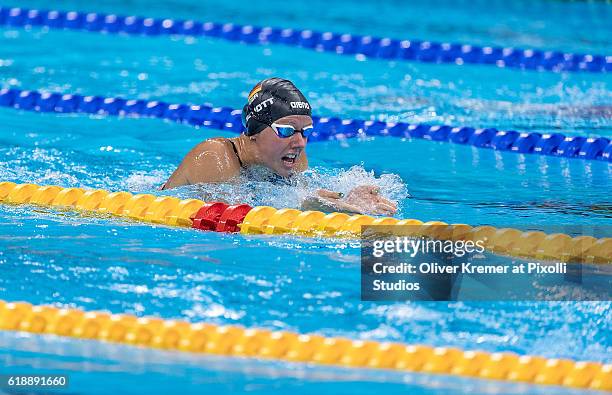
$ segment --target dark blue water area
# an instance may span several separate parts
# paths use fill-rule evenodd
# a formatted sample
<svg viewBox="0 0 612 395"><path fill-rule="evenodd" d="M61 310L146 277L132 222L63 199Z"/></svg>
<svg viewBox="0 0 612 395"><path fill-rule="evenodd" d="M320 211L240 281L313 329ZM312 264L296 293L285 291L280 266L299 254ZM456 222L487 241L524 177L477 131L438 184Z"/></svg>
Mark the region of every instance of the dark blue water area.
<svg viewBox="0 0 612 395"><path fill-rule="evenodd" d="M42 0L30 0L20 1L8 0L3 3L7 6L121 14L213 22L306 29L402 39L445 42L457 42L474 45L532 48L570 52L588 52L609 55L611 46L609 19L611 11L605 2L511 1L458 1L444 0L403 2L397 0L380 3L369 1L362 2L357 5L347 0L335 1L333 6L322 0L288 4L280 0L266 1L255 6L241 1L236 2L179 0L153 3L143 0L124 2L117 0L94 3L84 3L74 0L55 0L52 7Z"/></svg>
<svg viewBox="0 0 612 395"><path fill-rule="evenodd" d="M559 73L500 68L488 65L463 65L377 60L361 61L355 58L279 45L249 45L212 38L130 36L37 28L29 29L2 27L0 37L3 53L0 63L0 86L56 92L159 100L191 104L209 103L218 106L242 107L252 86L262 79L277 76L291 79L307 96L316 115L340 117L472 126L547 133L560 132L571 135L611 136L612 115L609 73ZM559 20L560 34L567 34L566 19ZM394 17L400 19L412 13L407 9ZM313 21L309 14L295 14L306 21ZM612 53L612 45L608 42L603 53Z"/></svg>

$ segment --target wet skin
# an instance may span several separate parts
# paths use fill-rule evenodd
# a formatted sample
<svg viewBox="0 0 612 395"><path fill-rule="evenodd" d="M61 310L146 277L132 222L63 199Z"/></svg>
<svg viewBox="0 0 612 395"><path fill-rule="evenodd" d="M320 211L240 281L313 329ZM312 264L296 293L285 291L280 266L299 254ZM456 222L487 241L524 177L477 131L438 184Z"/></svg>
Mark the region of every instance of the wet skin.
<svg viewBox="0 0 612 395"><path fill-rule="evenodd" d="M206 140L195 147L187 154L180 165L165 184L163 190L189 184L213 182L226 182L236 177L240 171L240 162L229 141L233 142L244 167L257 165L264 166L285 178L293 172L300 172L306 170L308 165L305 149L308 140L300 133L296 133L292 136L285 138L279 137L270 126L254 136L242 135L233 139L219 138L214 138ZM312 124L312 120L309 116L301 115L291 115L279 119L275 123L293 126L297 131Z"/></svg>

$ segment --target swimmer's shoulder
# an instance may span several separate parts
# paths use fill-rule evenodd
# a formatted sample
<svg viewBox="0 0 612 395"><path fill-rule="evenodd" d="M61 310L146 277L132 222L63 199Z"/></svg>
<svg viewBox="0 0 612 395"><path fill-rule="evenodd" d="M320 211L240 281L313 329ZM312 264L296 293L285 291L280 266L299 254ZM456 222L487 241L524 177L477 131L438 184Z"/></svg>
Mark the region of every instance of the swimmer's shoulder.
<svg viewBox="0 0 612 395"><path fill-rule="evenodd" d="M219 154L224 154L228 153L228 139L226 138L217 137L207 139L201 142L192 148L188 155L196 155L200 154L204 152L213 152Z"/></svg>
<svg viewBox="0 0 612 395"><path fill-rule="evenodd" d="M241 166L234 150L230 139L226 138L212 138L204 141L197 145L188 155L191 156L194 166L203 170L204 167L210 168L221 175L224 180L238 175Z"/></svg>
<svg viewBox="0 0 612 395"><path fill-rule="evenodd" d="M240 172L240 164L227 138L212 138L203 141L195 146L185 157L164 188L172 188L177 186L190 184L228 181L236 177Z"/></svg>
<svg viewBox="0 0 612 395"><path fill-rule="evenodd" d="M232 139L218 137L216 138L211 138L203 141L194 147L187 155L188 156L193 158L193 160L198 160L202 158L210 159L214 159L222 164L231 166L239 163L232 145Z"/></svg>
<svg viewBox="0 0 612 395"><path fill-rule="evenodd" d="M212 151L216 152L220 155L224 155L227 159L227 163L238 172L243 166L239 153L239 149L237 147L241 146L240 142L238 137L234 138L213 138L206 141L203 143L208 143L208 148Z"/></svg>

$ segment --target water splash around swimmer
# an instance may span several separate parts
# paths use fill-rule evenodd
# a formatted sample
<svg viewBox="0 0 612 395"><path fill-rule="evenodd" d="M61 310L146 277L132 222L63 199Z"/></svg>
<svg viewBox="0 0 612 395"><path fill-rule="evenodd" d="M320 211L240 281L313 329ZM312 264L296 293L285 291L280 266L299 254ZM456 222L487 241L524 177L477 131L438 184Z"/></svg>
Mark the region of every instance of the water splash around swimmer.
<svg viewBox="0 0 612 395"><path fill-rule="evenodd" d="M187 185L163 192L164 195L176 196L183 199L190 198L195 198L207 201L221 201L231 204L248 204L252 206L271 206L277 208L293 208L300 209L302 202L307 198L314 195L318 189L327 189L341 192L345 194L355 187L362 185L370 185L379 187L383 196L397 203L401 207L403 201L409 197L407 185L396 174L383 174L378 177L371 171L367 171L362 165L355 165L348 169L332 169L321 167L314 167L302 173L295 175L288 179L282 178L266 168L257 166L241 171L240 175L230 182ZM152 178L140 178L141 184L135 185L134 180L131 176L131 186L139 190L155 190L160 186L155 184ZM401 211L396 214L401 216Z"/></svg>

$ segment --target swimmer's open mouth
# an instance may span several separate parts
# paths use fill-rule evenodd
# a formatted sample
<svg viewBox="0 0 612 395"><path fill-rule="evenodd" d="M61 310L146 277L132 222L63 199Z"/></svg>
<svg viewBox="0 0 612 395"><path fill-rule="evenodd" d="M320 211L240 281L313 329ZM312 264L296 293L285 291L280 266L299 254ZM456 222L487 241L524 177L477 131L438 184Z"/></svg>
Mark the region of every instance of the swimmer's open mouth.
<svg viewBox="0 0 612 395"><path fill-rule="evenodd" d="M294 154L288 154L287 155L282 157L282 161L288 164L294 164L298 156L298 154Z"/></svg>

